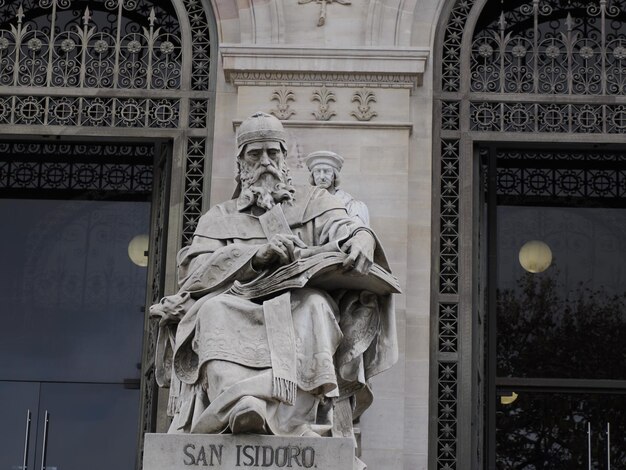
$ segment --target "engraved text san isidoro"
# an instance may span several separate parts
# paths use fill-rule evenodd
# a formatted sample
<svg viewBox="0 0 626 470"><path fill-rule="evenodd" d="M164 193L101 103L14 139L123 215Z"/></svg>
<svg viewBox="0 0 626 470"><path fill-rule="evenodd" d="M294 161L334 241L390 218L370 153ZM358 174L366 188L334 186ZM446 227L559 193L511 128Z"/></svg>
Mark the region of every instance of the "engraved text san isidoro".
<svg viewBox="0 0 626 470"><path fill-rule="evenodd" d="M182 459L184 466L200 466L211 467L216 466L221 467L224 452L235 454L226 460L235 462L235 467L262 467L311 468L315 467L315 450L312 446L289 445L282 446L262 445L242 445L226 446L219 444L200 445L189 443L182 448Z"/></svg>

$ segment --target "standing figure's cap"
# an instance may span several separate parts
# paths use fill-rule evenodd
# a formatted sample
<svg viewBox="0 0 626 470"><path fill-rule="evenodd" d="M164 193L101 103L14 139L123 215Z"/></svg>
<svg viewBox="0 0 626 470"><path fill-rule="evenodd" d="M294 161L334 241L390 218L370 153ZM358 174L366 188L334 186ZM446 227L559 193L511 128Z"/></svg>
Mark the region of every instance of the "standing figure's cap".
<svg viewBox="0 0 626 470"><path fill-rule="evenodd" d="M322 150L310 153L305 159L305 162L309 170L311 171L313 167L319 164L325 164L329 165L337 170L338 172L341 171L344 161L343 157L331 151Z"/></svg>
<svg viewBox="0 0 626 470"><path fill-rule="evenodd" d="M237 146L237 155L240 155L245 145L254 142L270 140L279 141L285 151L286 143L286 133L282 124L276 117L262 112L257 112L242 122L237 132L236 140Z"/></svg>

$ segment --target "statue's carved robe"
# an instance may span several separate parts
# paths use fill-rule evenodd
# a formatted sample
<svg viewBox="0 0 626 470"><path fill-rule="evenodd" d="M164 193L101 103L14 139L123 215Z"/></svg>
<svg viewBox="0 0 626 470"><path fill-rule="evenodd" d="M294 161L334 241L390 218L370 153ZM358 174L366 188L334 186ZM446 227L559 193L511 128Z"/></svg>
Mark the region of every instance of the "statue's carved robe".
<svg viewBox="0 0 626 470"><path fill-rule="evenodd" d="M347 211L350 216L357 217L367 226L371 225L370 224L369 215L369 211L366 204L364 202L357 200L350 194L341 189L336 189L334 195L336 197L340 199L346 207Z"/></svg>
<svg viewBox="0 0 626 470"><path fill-rule="evenodd" d="M342 302L342 292L328 293L309 288L297 289L277 297L285 303L292 322L295 339L295 366L296 397L277 399L274 376L283 364L289 372L289 347L281 348L281 325L265 319L273 313L271 304L239 298L227 292L235 281L249 281L260 274L252 268L251 261L260 246L268 241L258 218L247 211L237 209L237 199L213 206L200 220L192 244L179 253L179 294L165 299L154 308L180 319L174 335L171 325L160 329L157 350L157 380L163 385L172 377L170 396L177 402L170 432L192 432L215 433L227 431L230 411L240 398L249 395L263 399L267 403L266 418L270 433L286 435L303 435L308 430L322 432L329 429L319 425L322 410L317 407L323 397L342 399L359 395L356 413L368 406L371 399L366 383L367 378L391 366L397 359L395 321L391 296L379 297L363 292L362 302ZM313 187L298 187L293 204L283 204L283 210L292 232L308 246L324 246L337 249L358 230L370 230L347 213L344 205L326 191ZM377 246L374 261L388 269L382 250Z"/></svg>

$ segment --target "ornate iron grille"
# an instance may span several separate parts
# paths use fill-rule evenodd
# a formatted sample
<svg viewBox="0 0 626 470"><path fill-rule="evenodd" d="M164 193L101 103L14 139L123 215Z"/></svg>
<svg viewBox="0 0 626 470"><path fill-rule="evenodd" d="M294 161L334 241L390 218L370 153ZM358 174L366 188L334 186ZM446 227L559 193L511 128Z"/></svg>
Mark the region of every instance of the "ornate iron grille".
<svg viewBox="0 0 626 470"><path fill-rule="evenodd" d="M180 99L156 99L81 97L27 96L0 96L0 124L50 125L67 126L136 128L177 128L180 120Z"/></svg>
<svg viewBox="0 0 626 470"><path fill-rule="evenodd" d="M480 92L560 94L583 95L623 95L626 90L626 2L619 0L584 1L534 0L530 2L507 2L505 9L484 9L472 42L471 64L471 91Z"/></svg>
<svg viewBox="0 0 626 470"><path fill-rule="evenodd" d="M181 43L178 23L168 2L162 5L144 0L106 0L94 1L48 0L29 1L24 4L6 0L0 11L0 85L11 86L146 89L178 89L181 83Z"/></svg>
<svg viewBox="0 0 626 470"><path fill-rule="evenodd" d="M444 150L442 155L441 176L441 197L440 208L441 212L440 223L440 245L441 249L439 262L440 270L440 280L439 289L442 294L458 294L459 234L459 145L458 141L451 140L442 142Z"/></svg>
<svg viewBox="0 0 626 470"><path fill-rule="evenodd" d="M0 142L0 197L25 197L29 195L69 198L77 197L114 199L118 197L125 199L149 200L152 191L154 156L154 144L100 144L66 143Z"/></svg>
<svg viewBox="0 0 626 470"><path fill-rule="evenodd" d="M205 174L208 168L210 137L207 130L214 95L211 84L214 68L212 61L212 19L207 3L195 0L0 0L0 134L47 135L67 134L112 139L121 137L148 141L152 150L154 139L169 139L169 157L160 160L155 181L159 197L152 202L159 206L153 229L153 245L158 244L152 259L150 299L161 298L165 287L163 269L166 249L172 255L182 243L188 242L206 203ZM78 194L78 184L88 187L93 197L112 197L118 185L131 189L137 197L148 198L140 185L146 183L140 165L120 166L125 162L113 162L104 154L86 162L85 155L69 152L46 164L25 158L18 172L13 166L17 160L6 163L0 173L6 181L32 186L4 189L11 191L63 191ZM155 430L155 391L153 363L145 360L142 373L141 433ZM180 194L177 226L166 226L170 184L174 187L173 194ZM144 347L146 357L150 357L154 339L154 324L147 322ZM69 187L52 187L58 178L71 182ZM98 173L122 179L108 178L90 179L89 175ZM176 240L166 246L162 242L169 236ZM154 161L145 162L153 170Z"/></svg>
<svg viewBox="0 0 626 470"><path fill-rule="evenodd" d="M162 296L165 282L165 255L167 239L166 219L168 214L169 192L169 186L168 177L170 173L171 157L168 146L163 144L159 148L154 171L153 222L150 243L150 258L149 274L151 281L146 298L147 304L156 304ZM140 437L138 449L137 470L142 468L144 446L143 445L145 433L151 432L155 430L154 422L157 411L158 391L155 375L154 361L158 330L158 321L146 314L144 321L144 343L142 359L142 380L141 384L142 404L142 413L140 425Z"/></svg>
<svg viewBox="0 0 626 470"><path fill-rule="evenodd" d="M623 207L626 196L626 155L616 152L538 150L513 150L497 149L496 190L499 204L511 205L520 204L546 205L553 206L558 205L586 207L600 206L605 207Z"/></svg>
<svg viewBox="0 0 626 470"><path fill-rule="evenodd" d="M431 387L436 393L431 397L430 466L435 469L486 468L490 465L482 454L482 437L495 430L483 430L482 385L485 381L482 362L484 318L480 301L480 263L484 262L478 252L479 224L482 214L478 202L484 183L474 150L476 142L512 142L497 148L515 148L514 142L564 142L570 150L576 146L571 142L600 143L621 143L626 132L626 0L447 0L441 18L436 43L437 65L434 136L434 170L440 183L434 185L435 203L439 210L434 218L433 289L431 336L433 345ZM497 173L498 197L513 203L522 195L534 198L537 204L554 203L554 199L583 201L587 204L619 205L626 191L624 158L618 153L577 150L573 153L554 150L539 152L511 150L500 153ZM531 162L520 163L531 154Z"/></svg>
<svg viewBox="0 0 626 470"><path fill-rule="evenodd" d="M188 151L187 166L185 174L185 183L186 189L184 198L183 227L182 237L184 245L191 244L197 224L202 213L202 203L204 192L204 181L206 154L205 150L206 146L206 138L190 138L188 142Z"/></svg>
<svg viewBox="0 0 626 470"><path fill-rule="evenodd" d="M467 18L476 0L461 0L452 2L451 10L445 26L444 37L442 43L441 72L442 90L448 92L454 92L459 91L461 79L460 68L461 48L461 44L467 22Z"/></svg>
<svg viewBox="0 0 626 470"><path fill-rule="evenodd" d="M82 133L99 132L96 128L107 129L106 136L113 136L123 128L124 135L145 138L163 137L161 130L177 131L166 136L172 138L184 130L187 134L173 154L181 156L183 171L190 171L190 177L185 179L183 212L180 224L184 226L183 244L188 242L204 206L204 161L198 166L197 158L207 158L210 139L206 137L212 93L210 89L211 65L211 22L204 5L197 0L175 0L171 2L158 2L150 0L0 0L0 128L0 132L49 134L63 131L67 127L81 128ZM191 50L189 56L183 55L183 44ZM187 14L179 22L176 11ZM56 131L47 126L58 126ZM187 166L187 157L192 160Z"/></svg>
<svg viewBox="0 0 626 470"><path fill-rule="evenodd" d="M611 134L626 134L626 105L549 103L492 102L488 101L471 101L470 106L470 127L472 131L495 132L540 133Z"/></svg>

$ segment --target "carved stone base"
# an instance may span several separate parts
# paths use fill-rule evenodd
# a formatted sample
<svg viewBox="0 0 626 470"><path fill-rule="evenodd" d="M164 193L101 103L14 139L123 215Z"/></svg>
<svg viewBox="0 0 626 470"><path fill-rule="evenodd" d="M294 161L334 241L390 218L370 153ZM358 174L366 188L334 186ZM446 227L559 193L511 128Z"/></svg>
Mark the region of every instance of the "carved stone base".
<svg viewBox="0 0 626 470"><path fill-rule="evenodd" d="M353 470L354 460L354 450L353 441L348 438L305 438L269 436L248 434L228 435L175 434L145 434L143 470L189 470L200 467L228 470L247 469L276 470L280 469Z"/></svg>

